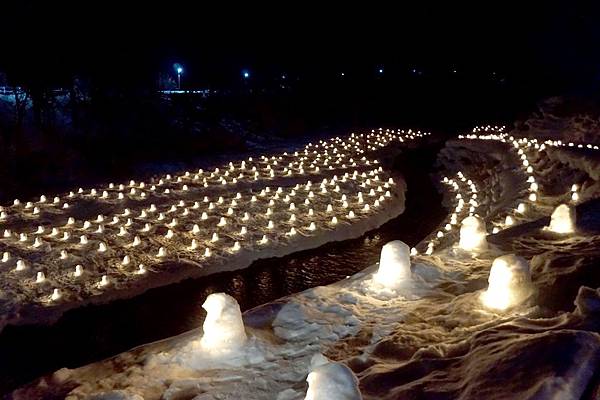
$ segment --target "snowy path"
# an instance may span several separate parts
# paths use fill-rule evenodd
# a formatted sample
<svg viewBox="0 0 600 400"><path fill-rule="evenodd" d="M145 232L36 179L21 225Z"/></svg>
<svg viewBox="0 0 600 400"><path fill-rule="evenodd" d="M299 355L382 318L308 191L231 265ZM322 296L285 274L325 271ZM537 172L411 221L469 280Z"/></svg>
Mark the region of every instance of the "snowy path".
<svg viewBox="0 0 600 400"><path fill-rule="evenodd" d="M530 140L512 138L491 129L449 144L439 157L446 176L439 176L448 191L446 202L453 211L439 229L413 250L411 277L405 286L389 291L373 281L374 265L349 279L324 287L318 287L245 312L244 317L249 341L234 357L216 358L204 352L200 343L201 329L124 353L111 359L73 370L64 369L13 394L16 399L35 397L81 399L174 399L303 399L307 390L306 378L313 355L321 353L348 366L358 375L363 399L419 398L424 399L596 399L600 394L600 289L600 275L595 267L600 259L600 222L595 216L600 208L594 200L578 206L577 232L561 235L542 230L553 208L563 201L572 204L594 198L600 193L594 176L581 169L568 168L557 159L576 157ZM523 302L507 308L493 309L483 304L482 295L487 286L492 260L509 252L525 255L531 264L533 294ZM459 223L471 213L481 215L488 224L490 249L474 253L457 248Z"/></svg>

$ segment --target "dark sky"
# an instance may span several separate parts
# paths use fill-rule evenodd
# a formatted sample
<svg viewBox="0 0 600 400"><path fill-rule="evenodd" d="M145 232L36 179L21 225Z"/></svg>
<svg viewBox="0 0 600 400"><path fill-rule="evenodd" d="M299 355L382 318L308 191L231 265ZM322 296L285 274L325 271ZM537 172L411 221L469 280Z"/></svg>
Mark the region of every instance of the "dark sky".
<svg viewBox="0 0 600 400"><path fill-rule="evenodd" d="M1 5L2 52L0 58L0 68L16 76L33 76L48 80L67 79L74 74L87 74L98 77L116 77L132 81L154 79L160 70L168 70L174 61L184 63L188 81L238 79L240 68L249 67L254 75L275 75L282 71L290 73L324 75L338 71L369 70L381 65L390 73L409 70L415 67L431 71L456 68L462 71L488 72L493 71L522 79L571 80L579 82L592 79L600 69L600 25L597 10L592 5L576 5L571 2L522 2L516 5L506 2L479 2L487 4L476 6L447 1L444 7L428 1L412 2L359 2L357 6L345 2L322 4L299 1L259 5L251 0L244 3L193 1L158 2L104 1L5 1Z"/></svg>

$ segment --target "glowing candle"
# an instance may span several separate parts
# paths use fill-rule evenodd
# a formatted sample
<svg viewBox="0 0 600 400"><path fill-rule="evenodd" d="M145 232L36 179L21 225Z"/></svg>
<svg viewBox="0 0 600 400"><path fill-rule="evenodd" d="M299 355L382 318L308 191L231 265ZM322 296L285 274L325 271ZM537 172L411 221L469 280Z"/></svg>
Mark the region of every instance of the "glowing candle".
<svg viewBox="0 0 600 400"><path fill-rule="evenodd" d="M107 251L107 247L105 243L103 242L101 242L99 243L98 252L103 252Z"/></svg>
<svg viewBox="0 0 600 400"><path fill-rule="evenodd" d="M167 253L166 249L164 247L160 247L157 254L157 257L161 258L166 257Z"/></svg>
<svg viewBox="0 0 600 400"><path fill-rule="evenodd" d="M16 271L21 271L26 269L27 267L27 266L24 260L17 260L16 265Z"/></svg>
<svg viewBox="0 0 600 400"><path fill-rule="evenodd" d="M551 220L550 224L547 229L554 232L559 233L569 233L574 232L575 228L576 213L574 208L569 206L565 204L560 204L554 211L551 216Z"/></svg>
<svg viewBox="0 0 600 400"><path fill-rule="evenodd" d="M222 293L216 293L208 296L202 307L207 311L207 315L204 321L203 328L203 335L200 341L200 344L204 352L221 354L235 351L241 347L246 343L247 337L244 328L241 312L238 304L232 297Z"/></svg>
<svg viewBox="0 0 600 400"><path fill-rule="evenodd" d="M82 266L78 264L75 268L74 275L76 277L80 277L83 273L83 268Z"/></svg>
<svg viewBox="0 0 600 400"><path fill-rule="evenodd" d="M135 236L133 241L131 245L133 247L135 247L141 244L141 240L139 236Z"/></svg>
<svg viewBox="0 0 600 400"><path fill-rule="evenodd" d="M397 240L388 243L382 247L378 271L373 276L374 281L388 288L393 289L401 285L405 280L409 278L411 274L410 267L410 251L408 246L401 241Z"/></svg>
<svg viewBox="0 0 600 400"><path fill-rule="evenodd" d="M481 300L486 307L500 310L504 310L519 303L529 295L530 291L531 278L528 263L521 257L511 254L499 257L494 260L490 272L487 290L481 294Z"/></svg>
<svg viewBox="0 0 600 400"><path fill-rule="evenodd" d="M109 279L107 275L103 275L101 278L100 282L98 284L99 287L104 287L108 285L109 285Z"/></svg>
<svg viewBox="0 0 600 400"><path fill-rule="evenodd" d="M53 291L52 295L50 296L50 300L52 301L56 301L60 299L61 297L61 295L59 289L55 288Z"/></svg>
<svg viewBox="0 0 600 400"><path fill-rule="evenodd" d="M537 196L536 193L530 193L529 197L528 198L530 201L535 202L537 200Z"/></svg>

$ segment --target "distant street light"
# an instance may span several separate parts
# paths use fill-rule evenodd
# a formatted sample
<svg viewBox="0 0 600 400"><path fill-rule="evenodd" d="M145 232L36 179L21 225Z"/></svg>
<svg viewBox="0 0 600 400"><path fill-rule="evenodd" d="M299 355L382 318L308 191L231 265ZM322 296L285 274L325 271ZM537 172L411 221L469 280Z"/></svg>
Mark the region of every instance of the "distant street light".
<svg viewBox="0 0 600 400"><path fill-rule="evenodd" d="M181 75L183 71L183 69L180 65L177 69L178 83L178 89L181 89Z"/></svg>
<svg viewBox="0 0 600 400"><path fill-rule="evenodd" d="M248 70L242 70L242 75L244 79L248 79L250 76L250 74Z"/></svg>

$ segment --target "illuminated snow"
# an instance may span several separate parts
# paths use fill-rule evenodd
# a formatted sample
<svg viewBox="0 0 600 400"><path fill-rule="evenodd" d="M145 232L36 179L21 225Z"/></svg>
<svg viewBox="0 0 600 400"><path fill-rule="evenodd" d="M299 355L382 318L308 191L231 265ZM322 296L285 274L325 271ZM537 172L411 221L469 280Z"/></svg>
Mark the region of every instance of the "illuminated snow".
<svg viewBox="0 0 600 400"><path fill-rule="evenodd" d="M243 347L247 339L239 305L233 297L223 293L216 293L208 296L202 306L207 311L207 315L203 325L203 335L200 343L202 348L211 353L226 353L235 351Z"/></svg>
<svg viewBox="0 0 600 400"><path fill-rule="evenodd" d="M330 362L322 356L316 354L311 361L311 371L306 379L309 385L306 396L304 400L361 400L362 398L358 386L358 380L350 368L342 364L334 362Z"/></svg>
<svg viewBox="0 0 600 400"><path fill-rule="evenodd" d="M411 264L410 259L410 247L401 241L397 240L387 243L382 247L378 271L373 275L373 280L379 284L389 289L394 289L399 287L408 279L410 279L411 272L410 268Z"/></svg>
<svg viewBox="0 0 600 400"><path fill-rule="evenodd" d="M526 260L519 256L509 254L497 258L493 261L488 280L488 288L482 295L482 301L485 306L493 309L504 310L520 303L529 294L531 282L531 278L528 264Z"/></svg>
<svg viewBox="0 0 600 400"><path fill-rule="evenodd" d="M469 216L462 221L460 233L459 247L464 250L471 251L479 251L487 249L486 235L487 235L485 222L481 218L474 216Z"/></svg>
<svg viewBox="0 0 600 400"><path fill-rule="evenodd" d="M565 204L561 204L552 212L550 224L547 228L549 230L556 233L571 233L575 231L575 226L576 212L574 208L569 206Z"/></svg>

